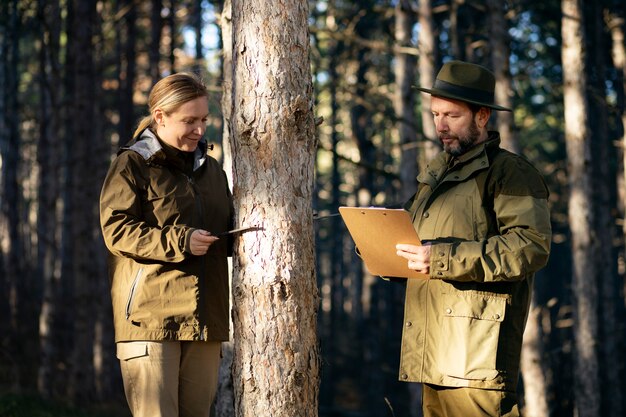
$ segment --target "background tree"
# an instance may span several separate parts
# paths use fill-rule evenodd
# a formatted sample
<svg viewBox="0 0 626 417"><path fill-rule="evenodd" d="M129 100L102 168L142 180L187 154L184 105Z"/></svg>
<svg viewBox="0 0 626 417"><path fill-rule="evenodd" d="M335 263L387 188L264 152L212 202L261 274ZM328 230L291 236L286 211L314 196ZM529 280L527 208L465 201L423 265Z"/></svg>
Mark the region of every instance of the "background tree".
<svg viewBox="0 0 626 417"><path fill-rule="evenodd" d="M587 168L592 164L591 139L588 117L589 107L586 95L587 73L585 58L584 13L581 2L577 0L562 0L563 18L562 22L564 95L565 111L565 130L569 168L570 201L569 210L574 267L573 272L573 285L576 303L575 308L576 319L575 338L577 352L575 362L576 375L574 388L578 415L587 417L600 416L600 392L595 388L599 383L598 367L599 363L595 340L599 337L598 320L598 291L594 268L594 246L593 237L594 216L592 204L593 198L593 184L591 173Z"/></svg>

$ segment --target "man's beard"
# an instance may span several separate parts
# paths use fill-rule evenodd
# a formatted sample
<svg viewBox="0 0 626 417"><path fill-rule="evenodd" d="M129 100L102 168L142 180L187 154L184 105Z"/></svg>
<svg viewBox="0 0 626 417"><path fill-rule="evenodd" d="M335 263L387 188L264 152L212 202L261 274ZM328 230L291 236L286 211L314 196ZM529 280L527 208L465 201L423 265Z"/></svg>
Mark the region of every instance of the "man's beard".
<svg viewBox="0 0 626 417"><path fill-rule="evenodd" d="M459 144L455 147L449 144L442 143L445 152L446 152L453 156L457 157L465 153L475 145L480 136L480 132L474 120L473 120L469 127L466 135L462 136L447 134L439 134L440 141L442 137L449 137L456 138Z"/></svg>

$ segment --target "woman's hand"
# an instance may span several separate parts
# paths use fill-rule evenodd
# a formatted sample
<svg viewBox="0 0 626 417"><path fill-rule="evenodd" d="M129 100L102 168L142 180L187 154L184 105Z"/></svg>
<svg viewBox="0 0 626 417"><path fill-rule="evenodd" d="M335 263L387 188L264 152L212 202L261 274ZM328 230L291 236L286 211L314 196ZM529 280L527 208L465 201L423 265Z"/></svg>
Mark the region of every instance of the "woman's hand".
<svg viewBox="0 0 626 417"><path fill-rule="evenodd" d="M200 256L206 254L209 248L215 241L220 239L211 235L210 232L201 229L197 229L192 232L190 239L190 250L193 255Z"/></svg>
<svg viewBox="0 0 626 417"><path fill-rule="evenodd" d="M430 274L430 260L431 248L430 244L427 244L420 246L405 244L396 244L397 255L402 257L408 260L408 268L424 274Z"/></svg>

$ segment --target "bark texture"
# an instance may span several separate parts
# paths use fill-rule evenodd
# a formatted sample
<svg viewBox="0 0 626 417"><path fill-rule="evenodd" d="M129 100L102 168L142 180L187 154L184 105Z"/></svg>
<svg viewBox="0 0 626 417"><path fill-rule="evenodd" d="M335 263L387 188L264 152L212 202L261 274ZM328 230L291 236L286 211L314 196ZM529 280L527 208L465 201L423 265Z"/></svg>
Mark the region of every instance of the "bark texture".
<svg viewBox="0 0 626 417"><path fill-rule="evenodd" d="M315 141L312 105L312 85L309 58L308 5L307 0L288 0L277 3L258 0L234 0L233 5L233 110L231 123L236 221L238 226L257 225L264 230L243 234L238 238L233 265L233 296L234 350L233 373L236 416L316 416L319 379L319 358L316 333L316 319L318 300L315 272L311 198L312 194Z"/></svg>

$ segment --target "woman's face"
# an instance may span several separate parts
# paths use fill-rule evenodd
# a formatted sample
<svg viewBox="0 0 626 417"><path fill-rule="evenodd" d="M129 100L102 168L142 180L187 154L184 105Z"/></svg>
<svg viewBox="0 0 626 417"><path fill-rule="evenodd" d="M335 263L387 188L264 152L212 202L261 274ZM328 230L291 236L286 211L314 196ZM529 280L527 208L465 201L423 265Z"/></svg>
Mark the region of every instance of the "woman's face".
<svg viewBox="0 0 626 417"><path fill-rule="evenodd" d="M154 118L157 123L157 135L165 142L171 146L185 152L194 152L206 129L206 123L208 116L208 101L206 97L199 97L181 105L176 111L167 114L158 108L154 111Z"/></svg>

